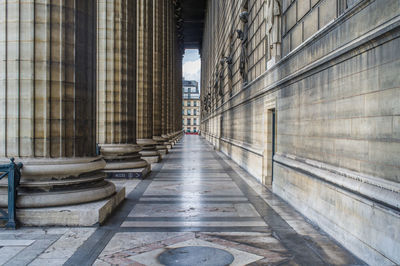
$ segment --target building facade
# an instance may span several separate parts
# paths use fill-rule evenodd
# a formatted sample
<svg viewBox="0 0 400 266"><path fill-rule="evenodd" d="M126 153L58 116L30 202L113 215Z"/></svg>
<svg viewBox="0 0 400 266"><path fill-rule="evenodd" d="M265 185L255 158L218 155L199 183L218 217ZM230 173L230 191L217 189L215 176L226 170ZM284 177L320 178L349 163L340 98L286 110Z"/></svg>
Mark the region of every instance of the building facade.
<svg viewBox="0 0 400 266"><path fill-rule="evenodd" d="M367 262L376 265L400 264L400 103L400 0L240 0L224 1L208 0L201 56L202 62L202 101L201 134L218 149L226 154L274 192L351 251Z"/></svg>
<svg viewBox="0 0 400 266"><path fill-rule="evenodd" d="M183 80L183 103L182 114L183 118L182 122L184 131L187 134L198 134L200 127L200 109L201 111L200 102L200 92L197 80L195 81Z"/></svg>

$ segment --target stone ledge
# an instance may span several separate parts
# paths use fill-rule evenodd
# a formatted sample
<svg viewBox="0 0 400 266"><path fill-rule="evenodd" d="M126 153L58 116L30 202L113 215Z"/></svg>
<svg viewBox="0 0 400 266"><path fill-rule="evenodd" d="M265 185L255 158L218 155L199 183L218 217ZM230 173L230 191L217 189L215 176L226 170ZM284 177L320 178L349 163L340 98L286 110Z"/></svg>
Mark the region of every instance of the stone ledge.
<svg viewBox="0 0 400 266"><path fill-rule="evenodd" d="M308 159L300 158L293 155L284 155L276 154L274 157L274 162L296 169L317 177L336 186L343 188L349 191L360 195L388 207L398 211L400 208L400 189L399 184L386 180L361 174L356 172Z"/></svg>
<svg viewBox="0 0 400 266"><path fill-rule="evenodd" d="M107 218L125 198L125 187L118 187L115 194L107 199L89 203L59 207L39 208L35 208L17 209L17 217L19 225L28 226L92 226L102 224Z"/></svg>
<svg viewBox="0 0 400 266"><path fill-rule="evenodd" d="M222 137L220 138L216 137L214 138L219 139L227 143L238 147L246 150L260 156L263 156L263 149L262 149L251 144L236 140L230 138L226 138Z"/></svg>

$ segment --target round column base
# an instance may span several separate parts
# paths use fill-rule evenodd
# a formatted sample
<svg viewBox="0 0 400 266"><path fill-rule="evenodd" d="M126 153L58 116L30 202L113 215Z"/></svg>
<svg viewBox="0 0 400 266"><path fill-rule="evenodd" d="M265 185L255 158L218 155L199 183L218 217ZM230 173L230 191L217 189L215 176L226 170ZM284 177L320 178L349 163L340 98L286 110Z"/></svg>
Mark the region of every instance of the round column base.
<svg viewBox="0 0 400 266"><path fill-rule="evenodd" d="M156 150L157 142L152 139L137 139L137 143L142 147L142 151L139 153L143 156L141 157L144 161L145 160L150 164L155 163L160 161L161 157L160 153Z"/></svg>
<svg viewBox="0 0 400 266"><path fill-rule="evenodd" d="M123 170L130 169L147 168L148 164L146 161L141 159L141 155L142 147L138 145L134 144L99 144L101 153L104 157L107 163L104 170L108 171L113 170Z"/></svg>
<svg viewBox="0 0 400 266"><path fill-rule="evenodd" d="M105 167L106 163L100 156L98 157L68 158L31 158L27 159L23 158L17 158L15 162L22 162L24 165L21 171L21 176L16 205L20 208L51 207L62 206L85 203L100 200L109 197L115 193L115 185L103 179L107 176L99 171ZM0 184L0 206L3 207L7 206L7 183L2 181Z"/></svg>

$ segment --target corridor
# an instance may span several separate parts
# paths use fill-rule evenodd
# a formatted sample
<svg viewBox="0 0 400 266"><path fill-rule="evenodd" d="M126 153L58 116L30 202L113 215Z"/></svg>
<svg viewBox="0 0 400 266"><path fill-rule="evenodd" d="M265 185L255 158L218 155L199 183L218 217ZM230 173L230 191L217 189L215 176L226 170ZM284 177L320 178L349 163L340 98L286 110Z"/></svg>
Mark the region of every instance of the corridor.
<svg viewBox="0 0 400 266"><path fill-rule="evenodd" d="M359 265L364 264L341 247L329 237L305 221L303 217L261 185L229 159L212 148L203 138L195 135L186 135L160 163L153 165L153 172L145 179L112 179L117 187L125 186L127 195L120 207L111 215L104 225L96 227L48 227L34 228L24 227L14 231L0 229L0 265L98 265L175 265L320 265L324 264L341 265ZM192 251L186 247L202 247Z"/></svg>
<svg viewBox="0 0 400 266"><path fill-rule="evenodd" d="M68 261L66 265L139 265L160 265L159 255L167 250L171 251L175 248L191 246L209 247L227 251L234 259L231 265L266 265L287 264L292 265L349 264L356 265L362 263L308 223L290 207L274 196L229 160L213 150L211 146L201 137L187 135L174 147L163 161L155 166L151 175L138 183L136 187L129 193L124 203L104 226L98 228L76 251ZM171 265L226 265L217 255L196 253L197 257L190 262L191 252L184 255L186 261L175 261Z"/></svg>

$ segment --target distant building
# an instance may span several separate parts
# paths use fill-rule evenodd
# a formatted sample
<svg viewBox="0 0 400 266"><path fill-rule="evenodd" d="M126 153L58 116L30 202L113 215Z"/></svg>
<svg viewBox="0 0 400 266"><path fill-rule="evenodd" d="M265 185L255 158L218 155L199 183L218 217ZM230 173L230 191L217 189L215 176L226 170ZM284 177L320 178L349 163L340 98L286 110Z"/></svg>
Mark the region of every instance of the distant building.
<svg viewBox="0 0 400 266"><path fill-rule="evenodd" d="M183 128L186 133L193 133L197 134L199 130L200 126L200 93L197 81L189 80L183 80L183 106L182 110L183 120Z"/></svg>

